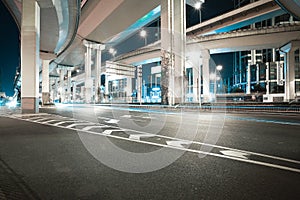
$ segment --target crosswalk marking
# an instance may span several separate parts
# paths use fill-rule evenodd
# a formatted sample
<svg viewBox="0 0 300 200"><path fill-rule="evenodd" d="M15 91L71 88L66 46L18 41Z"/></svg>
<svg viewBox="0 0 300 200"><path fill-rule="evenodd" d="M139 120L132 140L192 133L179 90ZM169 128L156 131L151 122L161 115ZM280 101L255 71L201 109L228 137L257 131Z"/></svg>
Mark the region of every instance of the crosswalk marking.
<svg viewBox="0 0 300 200"><path fill-rule="evenodd" d="M94 125L94 123L76 123L66 126L66 128L71 128L77 126L91 125Z"/></svg>
<svg viewBox="0 0 300 200"><path fill-rule="evenodd" d="M84 131L88 131L94 128L101 128L110 127L106 125L102 125L100 126L88 126L82 129Z"/></svg>

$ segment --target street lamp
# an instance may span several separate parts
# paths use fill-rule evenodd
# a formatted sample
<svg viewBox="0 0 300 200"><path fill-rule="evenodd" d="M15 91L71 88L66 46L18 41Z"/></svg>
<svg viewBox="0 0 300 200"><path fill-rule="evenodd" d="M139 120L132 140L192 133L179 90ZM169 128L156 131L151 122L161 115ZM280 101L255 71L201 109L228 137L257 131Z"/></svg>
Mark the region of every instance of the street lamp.
<svg viewBox="0 0 300 200"><path fill-rule="evenodd" d="M194 4L194 8L199 11L199 20L200 22L198 23L202 23L202 19L201 10L202 5L204 2L204 0L201 0L199 1Z"/></svg>
<svg viewBox="0 0 300 200"><path fill-rule="evenodd" d="M216 99L217 87L217 79L221 80L219 79L221 78L217 76L217 71L220 72L223 68L223 66L221 65L217 65L215 69L214 84L214 94Z"/></svg>
<svg viewBox="0 0 300 200"><path fill-rule="evenodd" d="M117 52L114 48L110 48L109 51L110 54L114 57L115 56Z"/></svg>
<svg viewBox="0 0 300 200"><path fill-rule="evenodd" d="M145 30L141 30L140 32L140 36L145 39L145 47L147 44L147 32Z"/></svg>

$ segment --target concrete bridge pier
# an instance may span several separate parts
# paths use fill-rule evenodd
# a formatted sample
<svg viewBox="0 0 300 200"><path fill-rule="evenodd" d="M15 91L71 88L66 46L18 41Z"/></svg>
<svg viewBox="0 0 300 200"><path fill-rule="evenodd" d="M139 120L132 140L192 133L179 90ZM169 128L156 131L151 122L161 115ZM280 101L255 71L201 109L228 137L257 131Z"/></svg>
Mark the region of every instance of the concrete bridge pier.
<svg viewBox="0 0 300 200"><path fill-rule="evenodd" d="M284 55L284 61L285 69L284 67L285 73L285 94L284 101L288 101L287 102L295 100L296 96L297 96L296 89L296 80L297 82L295 71L297 70L295 69L296 65L299 67L300 47L300 42L299 40L297 41L292 41L284 46L280 48L281 53L285 54ZM298 57L298 59L295 58ZM300 74L296 75L299 76L299 75Z"/></svg>
<svg viewBox="0 0 300 200"><path fill-rule="evenodd" d="M64 68L60 68L60 81L59 85L60 95L60 103L63 103L65 100L65 86L64 82L65 70Z"/></svg>
<svg viewBox="0 0 300 200"><path fill-rule="evenodd" d="M185 102L185 83L186 81L184 76L185 66L185 56L186 34L186 0L161 0L161 48L162 54L161 71L162 75L161 82L161 88L162 104L169 105L173 105Z"/></svg>
<svg viewBox="0 0 300 200"><path fill-rule="evenodd" d="M85 40L83 42L86 47L85 60L85 103L91 103L92 101L92 94L93 84L93 80L91 76L91 64L92 44L89 42Z"/></svg>
<svg viewBox="0 0 300 200"><path fill-rule="evenodd" d="M105 49L105 45L99 44L95 44L96 54L96 64L95 62L96 67L96 71L95 84L95 103L100 103L101 98L100 95L101 77L101 65L102 61L101 52Z"/></svg>
<svg viewBox="0 0 300 200"><path fill-rule="evenodd" d="M210 77L209 73L210 61L210 54L209 50L205 49L202 49L201 51L201 55L202 57L200 59L200 67L202 64L202 73L203 89L203 93L202 94L203 96L202 101L203 99L202 103L205 102L209 102L210 98Z"/></svg>
<svg viewBox="0 0 300 200"><path fill-rule="evenodd" d="M22 14L21 37L21 72L22 76L21 95L21 105L22 113L39 113L39 62L40 30L40 8L35 0L27 0L22 2Z"/></svg>
<svg viewBox="0 0 300 200"><path fill-rule="evenodd" d="M42 94L42 104L44 105L50 103L50 90L49 83L50 85L49 68L49 64L50 60L43 60L42 63Z"/></svg>

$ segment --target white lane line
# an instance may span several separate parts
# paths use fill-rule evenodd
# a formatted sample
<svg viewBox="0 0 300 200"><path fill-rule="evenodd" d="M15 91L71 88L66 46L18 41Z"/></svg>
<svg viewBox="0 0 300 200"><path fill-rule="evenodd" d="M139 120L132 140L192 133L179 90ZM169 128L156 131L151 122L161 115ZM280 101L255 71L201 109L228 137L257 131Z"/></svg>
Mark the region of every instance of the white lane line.
<svg viewBox="0 0 300 200"><path fill-rule="evenodd" d="M227 150L223 150L225 151L220 151L223 155L235 157L244 159L248 159L247 155L248 156L251 154L242 153L244 152L235 151Z"/></svg>
<svg viewBox="0 0 300 200"><path fill-rule="evenodd" d="M166 141L167 145L176 147L181 148L187 148L183 145L190 145L193 143L190 141L178 140L180 141Z"/></svg>

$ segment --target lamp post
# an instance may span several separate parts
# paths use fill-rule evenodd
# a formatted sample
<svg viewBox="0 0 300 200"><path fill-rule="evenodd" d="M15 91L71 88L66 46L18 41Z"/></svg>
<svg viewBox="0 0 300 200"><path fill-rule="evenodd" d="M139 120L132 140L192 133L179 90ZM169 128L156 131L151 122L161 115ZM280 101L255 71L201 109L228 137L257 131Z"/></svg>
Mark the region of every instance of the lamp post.
<svg viewBox="0 0 300 200"><path fill-rule="evenodd" d="M217 81L218 75L217 77L217 72L220 72L223 68L223 66L221 65L217 65L215 69L214 84L214 92L215 98L216 100L217 86Z"/></svg>
<svg viewBox="0 0 300 200"><path fill-rule="evenodd" d="M202 5L205 1L206 0L201 0L199 1L194 4L194 8L199 11L199 23L202 23L202 16L201 9Z"/></svg>
<svg viewBox="0 0 300 200"><path fill-rule="evenodd" d="M145 30L141 30L140 33L140 35L143 39L144 37L145 43L145 47L147 44L147 32Z"/></svg>

